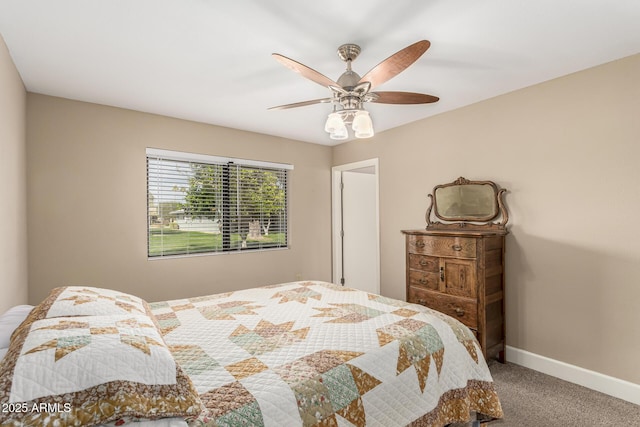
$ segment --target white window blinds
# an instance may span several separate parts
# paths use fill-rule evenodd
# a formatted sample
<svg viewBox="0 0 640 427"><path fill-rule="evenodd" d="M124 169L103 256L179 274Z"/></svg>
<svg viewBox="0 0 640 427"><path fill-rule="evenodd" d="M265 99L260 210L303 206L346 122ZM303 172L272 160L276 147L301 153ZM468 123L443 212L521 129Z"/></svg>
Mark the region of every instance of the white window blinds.
<svg viewBox="0 0 640 427"><path fill-rule="evenodd" d="M277 248L288 247L288 195L287 191L288 171L294 168L290 165L210 156L154 149L147 149L147 191L148 257L156 257Z"/></svg>

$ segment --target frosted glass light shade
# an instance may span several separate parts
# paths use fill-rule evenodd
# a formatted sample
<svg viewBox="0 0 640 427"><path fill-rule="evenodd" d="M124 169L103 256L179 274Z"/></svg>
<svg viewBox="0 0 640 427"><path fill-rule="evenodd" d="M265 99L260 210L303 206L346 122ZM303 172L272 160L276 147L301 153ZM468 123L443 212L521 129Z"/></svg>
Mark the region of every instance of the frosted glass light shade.
<svg viewBox="0 0 640 427"><path fill-rule="evenodd" d="M373 125L370 117L368 112L364 110L359 110L355 115L353 120L352 129L354 130L356 138L368 138L374 135Z"/></svg>
<svg viewBox="0 0 640 427"><path fill-rule="evenodd" d="M341 128L336 129L332 132L330 134L330 138L334 140L343 140L348 138L348 132L346 126L343 125Z"/></svg>
<svg viewBox="0 0 640 427"><path fill-rule="evenodd" d="M338 113L334 112L329 114L327 120L325 124L325 131L329 133L334 133L338 129L344 128L345 126L344 122Z"/></svg>

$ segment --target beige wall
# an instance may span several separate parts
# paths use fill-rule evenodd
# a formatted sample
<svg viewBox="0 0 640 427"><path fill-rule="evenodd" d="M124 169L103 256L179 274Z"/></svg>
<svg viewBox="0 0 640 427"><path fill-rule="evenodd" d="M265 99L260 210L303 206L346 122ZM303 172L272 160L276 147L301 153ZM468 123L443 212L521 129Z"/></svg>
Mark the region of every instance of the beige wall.
<svg viewBox="0 0 640 427"><path fill-rule="evenodd" d="M511 215L510 234L507 239L506 282L507 345L640 384L640 220L640 54L382 133L370 140L352 142L334 147L333 166L378 156L380 163L381 293L392 297L405 298L404 238L399 230L423 227L428 194L434 185L452 181L458 177L493 180L509 190L505 199Z"/></svg>
<svg viewBox="0 0 640 427"><path fill-rule="evenodd" d="M102 286L131 292L152 301L208 294L255 286L296 280L298 274L304 279L330 280L330 173L331 149L327 147L110 107L29 93L27 105L28 202L30 302L39 302L52 287L75 284ZM290 182L290 249L158 260L148 260L146 254L146 147L150 147L294 164Z"/></svg>
<svg viewBox="0 0 640 427"><path fill-rule="evenodd" d="M27 303L28 284L27 279L26 165L26 141L25 137L26 121L26 91L1 34L0 36L0 213L0 296L0 314L14 305Z"/></svg>

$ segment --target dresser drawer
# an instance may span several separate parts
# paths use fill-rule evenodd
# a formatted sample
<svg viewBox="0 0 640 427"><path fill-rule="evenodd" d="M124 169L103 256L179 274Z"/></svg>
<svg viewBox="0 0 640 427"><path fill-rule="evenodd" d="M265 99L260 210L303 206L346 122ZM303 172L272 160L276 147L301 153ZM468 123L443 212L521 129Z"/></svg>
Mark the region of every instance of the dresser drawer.
<svg viewBox="0 0 640 427"><path fill-rule="evenodd" d="M437 236L411 235L408 238L408 247L409 253L437 256L451 257L476 258L476 239L467 237Z"/></svg>
<svg viewBox="0 0 640 427"><path fill-rule="evenodd" d="M427 272L419 270L409 270L409 282L410 286L419 286L434 290L439 290L439 283L440 279L438 273Z"/></svg>
<svg viewBox="0 0 640 427"><path fill-rule="evenodd" d="M446 314L460 321L467 326L471 328L477 328L478 325L476 301L464 298L460 298L436 292L413 286L409 286L409 290L408 301L412 303L418 303Z"/></svg>
<svg viewBox="0 0 640 427"><path fill-rule="evenodd" d="M428 256L416 254L409 254L408 264L410 269L421 270L427 272L438 273L439 271L440 259Z"/></svg>

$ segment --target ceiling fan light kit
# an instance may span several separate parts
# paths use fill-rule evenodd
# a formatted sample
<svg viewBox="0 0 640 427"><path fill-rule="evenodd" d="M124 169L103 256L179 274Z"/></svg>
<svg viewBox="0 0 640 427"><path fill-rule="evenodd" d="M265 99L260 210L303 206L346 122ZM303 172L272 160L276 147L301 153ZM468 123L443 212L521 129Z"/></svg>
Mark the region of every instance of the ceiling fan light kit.
<svg viewBox="0 0 640 427"><path fill-rule="evenodd" d="M322 74L300 63L279 54L273 54L274 58L287 67L307 78L331 90L332 97L307 101L273 107L269 109L286 109L321 103L333 103L333 112L329 114L325 123L325 130L333 140L344 140L348 138L347 125L351 125L355 138L371 138L374 134L373 124L369 113L362 107L365 102L389 104L421 104L437 102L440 98L430 95L408 92L371 92L372 89L387 81L401 72L416 61L430 47L430 42L426 40L421 40L395 53L377 65L362 77L351 69L351 63L357 58L361 51L360 45L352 44L343 44L337 49L338 56L347 64L347 69L335 82Z"/></svg>
<svg viewBox="0 0 640 427"><path fill-rule="evenodd" d="M332 112L328 116L325 125L325 130L333 140L343 140L348 138L348 134L347 125L350 124L356 138L371 138L374 134L373 124L368 112L363 109L358 110L354 109L343 109Z"/></svg>
<svg viewBox="0 0 640 427"><path fill-rule="evenodd" d="M359 110L347 109L342 109L330 114L327 119L327 123L331 122L332 126L325 125L325 129L330 128L328 132L331 139L336 140L343 140L348 138L347 124L350 124L356 138L371 138L374 134L373 124L368 112L361 107ZM333 124L339 120L340 124Z"/></svg>

